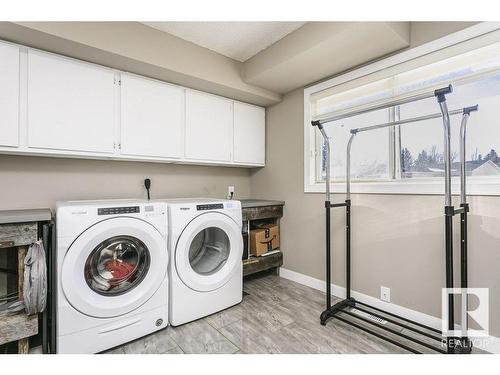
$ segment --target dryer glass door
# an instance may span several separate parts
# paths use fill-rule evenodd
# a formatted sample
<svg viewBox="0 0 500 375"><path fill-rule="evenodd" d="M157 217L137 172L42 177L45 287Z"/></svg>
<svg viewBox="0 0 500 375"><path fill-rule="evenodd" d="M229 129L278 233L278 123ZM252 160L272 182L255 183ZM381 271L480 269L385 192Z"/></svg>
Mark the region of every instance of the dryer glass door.
<svg viewBox="0 0 500 375"><path fill-rule="evenodd" d="M241 271L242 265L241 261L243 246L241 228L227 215L215 212L210 212L199 215L188 224L182 232L177 242L175 253L175 267L178 275L187 287L199 291L209 291L217 289L227 283L236 272Z"/></svg>
<svg viewBox="0 0 500 375"><path fill-rule="evenodd" d="M189 250L189 261L192 268L195 272L201 275L212 275L221 269L228 260L230 252L230 240L226 233L222 229L215 227L209 227L198 232L192 241Z"/></svg>

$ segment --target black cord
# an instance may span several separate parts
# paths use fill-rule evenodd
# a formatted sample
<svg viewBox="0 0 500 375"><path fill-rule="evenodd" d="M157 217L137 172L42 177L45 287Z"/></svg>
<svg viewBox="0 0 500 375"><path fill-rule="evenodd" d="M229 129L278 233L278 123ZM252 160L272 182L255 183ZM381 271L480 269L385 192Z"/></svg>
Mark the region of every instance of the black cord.
<svg viewBox="0 0 500 375"><path fill-rule="evenodd" d="M145 179L144 181L144 185L147 191L147 197L149 201L150 199L150 194L151 180L149 179Z"/></svg>

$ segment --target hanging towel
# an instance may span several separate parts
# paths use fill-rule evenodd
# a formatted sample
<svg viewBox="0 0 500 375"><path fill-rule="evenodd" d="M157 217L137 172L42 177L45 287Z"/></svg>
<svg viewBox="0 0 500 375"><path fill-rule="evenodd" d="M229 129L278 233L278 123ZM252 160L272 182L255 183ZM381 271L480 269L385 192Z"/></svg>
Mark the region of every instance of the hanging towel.
<svg viewBox="0 0 500 375"><path fill-rule="evenodd" d="M24 279L23 288L24 300L10 303L0 303L0 315L8 315L17 313L23 310L29 315L39 313L44 311L46 305L47 295L47 272L45 251L41 241L38 241L30 246L24 261Z"/></svg>

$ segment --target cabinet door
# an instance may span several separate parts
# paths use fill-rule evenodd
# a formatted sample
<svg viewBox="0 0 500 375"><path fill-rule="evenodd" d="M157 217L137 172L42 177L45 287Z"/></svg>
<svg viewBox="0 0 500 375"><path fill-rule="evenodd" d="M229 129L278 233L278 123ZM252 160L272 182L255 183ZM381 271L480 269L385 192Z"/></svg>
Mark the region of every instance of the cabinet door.
<svg viewBox="0 0 500 375"><path fill-rule="evenodd" d="M184 89L182 88L134 76L122 74L121 83L121 153L127 155L179 158L183 156L184 112Z"/></svg>
<svg viewBox="0 0 500 375"><path fill-rule="evenodd" d="M211 95L201 93L188 90L186 93L186 158L212 161L231 161L233 116L232 109L232 101Z"/></svg>
<svg viewBox="0 0 500 375"><path fill-rule="evenodd" d="M6 44L0 44L0 134L0 146L19 146L19 56L19 48Z"/></svg>
<svg viewBox="0 0 500 375"><path fill-rule="evenodd" d="M264 165L265 161L265 109L263 108L236 102L234 104L234 162L240 163L260 165Z"/></svg>
<svg viewBox="0 0 500 375"><path fill-rule="evenodd" d="M102 153L114 153L114 108L115 97L114 72L93 65L30 50L28 56L28 146L34 148Z"/></svg>

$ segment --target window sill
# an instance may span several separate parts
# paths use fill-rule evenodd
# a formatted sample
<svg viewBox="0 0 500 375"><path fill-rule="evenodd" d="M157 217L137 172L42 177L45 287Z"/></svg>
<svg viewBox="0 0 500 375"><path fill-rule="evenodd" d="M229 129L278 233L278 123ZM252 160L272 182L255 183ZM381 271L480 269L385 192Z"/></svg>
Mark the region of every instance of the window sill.
<svg viewBox="0 0 500 375"><path fill-rule="evenodd" d="M356 194L397 194L420 195L444 195L444 184L442 178L441 180L425 181L396 181L392 182L388 181L378 182L355 182L351 184L351 193ZM467 195L472 196L500 196L500 179L484 179L467 182ZM304 193L325 193L325 183L305 184ZM345 183L331 183L331 193L336 193L345 194L346 187ZM460 193L460 186L458 181L452 182L452 194L457 195Z"/></svg>

